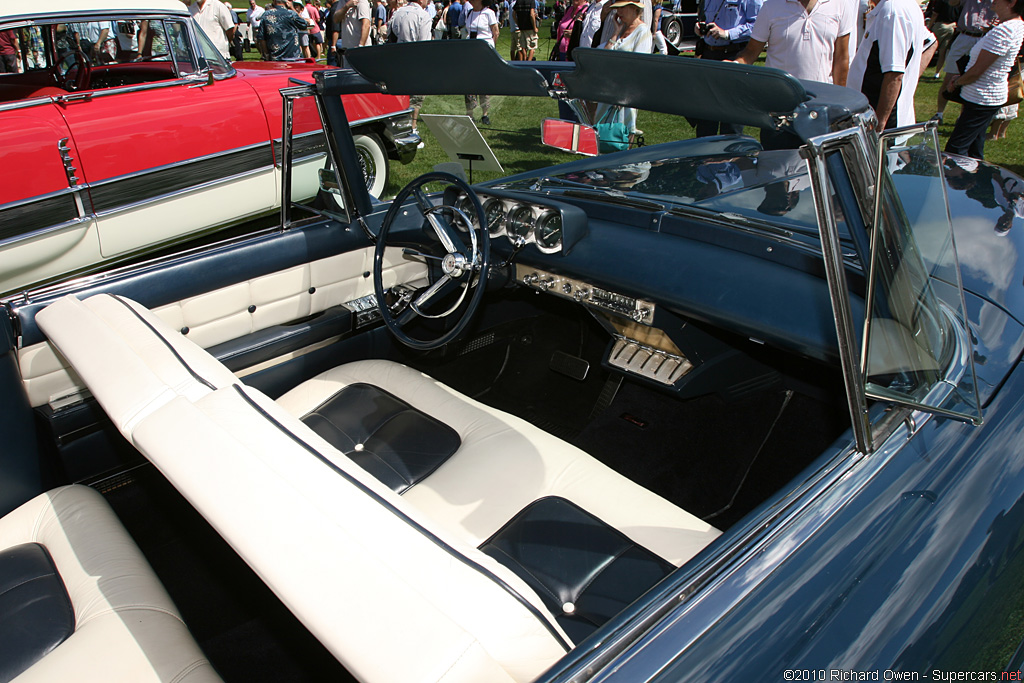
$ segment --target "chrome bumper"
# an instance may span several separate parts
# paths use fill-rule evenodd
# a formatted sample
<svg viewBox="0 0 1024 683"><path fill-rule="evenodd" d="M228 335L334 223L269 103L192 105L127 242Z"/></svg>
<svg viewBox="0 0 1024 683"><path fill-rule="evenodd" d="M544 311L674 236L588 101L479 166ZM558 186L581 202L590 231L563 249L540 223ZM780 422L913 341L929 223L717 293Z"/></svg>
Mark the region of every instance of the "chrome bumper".
<svg viewBox="0 0 1024 683"><path fill-rule="evenodd" d="M393 140L396 148L398 159L402 164L407 164L411 162L415 156L421 139L417 132L410 131L394 137Z"/></svg>

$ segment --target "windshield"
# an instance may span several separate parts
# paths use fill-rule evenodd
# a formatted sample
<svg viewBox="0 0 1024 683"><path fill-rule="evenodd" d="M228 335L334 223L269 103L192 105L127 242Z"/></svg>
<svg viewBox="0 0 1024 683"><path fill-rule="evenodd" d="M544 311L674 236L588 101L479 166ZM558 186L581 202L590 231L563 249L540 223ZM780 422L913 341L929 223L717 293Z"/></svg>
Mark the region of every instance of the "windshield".
<svg viewBox="0 0 1024 683"><path fill-rule="evenodd" d="M956 337L967 330L957 257L934 130L918 130L910 133L898 132L883 136L879 162L879 192L872 241L872 259L869 288L869 312L863 365L867 395L980 421L979 404L969 343Z"/></svg>
<svg viewBox="0 0 1024 683"><path fill-rule="evenodd" d="M634 153L623 163L610 163L610 159L597 158L563 166L543 174L517 177L509 182L499 183L497 187L521 191L541 190L565 192L583 188L604 191L608 196L644 200L663 205L665 209L692 208L765 222L816 237L818 228L806 165L797 149L763 150L752 137L732 144L732 149L679 158L680 149L673 149L673 157L651 153L646 160ZM840 216L840 236L848 236L846 227Z"/></svg>

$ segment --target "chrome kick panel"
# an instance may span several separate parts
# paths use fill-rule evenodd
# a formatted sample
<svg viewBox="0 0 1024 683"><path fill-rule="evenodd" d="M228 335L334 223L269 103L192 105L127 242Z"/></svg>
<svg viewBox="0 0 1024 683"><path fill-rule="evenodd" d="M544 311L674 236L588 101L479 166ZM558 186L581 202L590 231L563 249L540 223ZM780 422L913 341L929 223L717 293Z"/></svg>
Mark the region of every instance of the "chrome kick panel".
<svg viewBox="0 0 1024 683"><path fill-rule="evenodd" d="M683 356L674 354L642 344L634 340L623 337L616 337L608 358L609 365L654 381L667 385L672 386L693 368L692 363Z"/></svg>
<svg viewBox="0 0 1024 683"><path fill-rule="evenodd" d="M615 314L644 325L651 325L654 317L655 305L650 302L606 290L572 278L556 275L540 270L516 264L516 278L518 282L533 289L549 293Z"/></svg>

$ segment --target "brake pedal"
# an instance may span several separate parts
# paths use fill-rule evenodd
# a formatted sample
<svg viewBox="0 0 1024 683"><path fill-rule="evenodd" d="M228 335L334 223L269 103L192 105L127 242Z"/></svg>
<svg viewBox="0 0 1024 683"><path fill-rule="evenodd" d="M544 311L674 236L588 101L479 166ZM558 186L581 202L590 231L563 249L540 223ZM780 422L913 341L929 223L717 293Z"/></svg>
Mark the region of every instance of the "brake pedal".
<svg viewBox="0 0 1024 683"><path fill-rule="evenodd" d="M576 356L573 356L562 351L555 351L550 360L549 364L549 368L554 371L567 376L578 381L583 381L586 377L588 373L590 364L585 360Z"/></svg>

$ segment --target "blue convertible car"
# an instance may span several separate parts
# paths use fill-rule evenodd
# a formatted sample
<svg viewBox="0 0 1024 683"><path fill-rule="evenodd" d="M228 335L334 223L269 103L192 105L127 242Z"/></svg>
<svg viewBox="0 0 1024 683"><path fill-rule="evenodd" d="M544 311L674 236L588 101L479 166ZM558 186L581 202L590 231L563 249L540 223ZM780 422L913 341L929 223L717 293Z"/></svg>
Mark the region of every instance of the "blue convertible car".
<svg viewBox="0 0 1024 683"><path fill-rule="evenodd" d="M353 69L316 72L315 81L284 90L283 191L292 183L290 120L296 100L313 98L326 129L319 197L308 206L286 201L279 225L14 296L3 302L3 483L0 504L0 680L193 681L240 680L482 681L993 680L1018 674L1024 630L1024 369L1024 180L990 165L939 153L934 123L877 133L873 112L858 93L755 66L582 49L575 64L505 64L481 40L367 47L345 55ZM478 183L439 170L417 178L385 204L366 194L341 95L362 92L459 96L471 93L570 100L581 114L610 105L760 128L763 134L690 139L573 160ZM597 140L588 126L561 124L574 148ZM461 64L457 82L435 78L438 63Z"/></svg>

